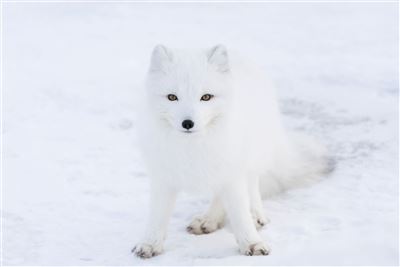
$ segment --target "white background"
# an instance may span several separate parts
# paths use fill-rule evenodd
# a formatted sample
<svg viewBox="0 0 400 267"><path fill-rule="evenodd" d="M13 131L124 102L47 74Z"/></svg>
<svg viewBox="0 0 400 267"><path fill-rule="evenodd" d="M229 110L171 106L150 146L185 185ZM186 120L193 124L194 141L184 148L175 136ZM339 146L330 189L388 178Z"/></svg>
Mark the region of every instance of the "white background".
<svg viewBox="0 0 400 267"><path fill-rule="evenodd" d="M232 4L80 3L5 3L3 13L4 74L3 105L4 118L3 206L3 263L7 265L142 265L275 264L360 264L398 265L398 10L398 5L393 3L290 3ZM185 228L193 216L205 210L208 200L200 196L181 195L172 218L164 255L145 261L135 258L130 252L143 230L147 212L147 178L135 145L135 102L146 71L151 50L157 43L181 47L206 47L221 43L257 60L276 84L286 127L314 135L329 147L337 162L337 168L333 174L314 186L289 192L264 201L265 211L272 222L260 232L273 251L268 257L240 257L232 234L227 228L203 237L186 234Z"/></svg>

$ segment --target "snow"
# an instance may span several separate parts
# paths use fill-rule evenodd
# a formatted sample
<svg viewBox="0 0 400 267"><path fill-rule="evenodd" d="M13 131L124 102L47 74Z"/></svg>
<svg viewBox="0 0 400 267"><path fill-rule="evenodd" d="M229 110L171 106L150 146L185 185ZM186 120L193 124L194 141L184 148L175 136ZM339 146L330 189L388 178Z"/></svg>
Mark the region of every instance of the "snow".
<svg viewBox="0 0 400 267"><path fill-rule="evenodd" d="M228 3L210 4L102 3L4 3L3 18L4 25L3 138L3 237L3 264L12 265L398 265L398 218L399 214L398 147L398 4L394 3ZM306 132L318 138L329 147L337 162L334 173L313 186L294 190L264 201L265 211L271 222L260 233L272 250L271 255L264 257L239 256L233 235L227 228L205 236L194 236L186 233L185 228L193 216L206 210L208 199L201 196L183 194L179 197L169 228L164 254L149 260L137 259L129 252L138 240L146 222L148 191L147 177L135 144L135 126L137 91L142 83L151 50L158 43L181 47L206 47L221 43L257 60L277 85L285 123L288 128Z"/></svg>

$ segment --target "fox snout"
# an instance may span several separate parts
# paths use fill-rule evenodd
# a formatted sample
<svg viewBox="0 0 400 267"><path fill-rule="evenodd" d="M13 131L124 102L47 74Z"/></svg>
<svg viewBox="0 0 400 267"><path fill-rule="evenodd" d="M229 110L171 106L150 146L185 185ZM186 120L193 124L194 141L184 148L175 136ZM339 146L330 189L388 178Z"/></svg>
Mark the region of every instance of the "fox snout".
<svg viewBox="0 0 400 267"><path fill-rule="evenodd" d="M194 127L194 122L192 120L188 119L182 121L182 126L184 129L189 130Z"/></svg>

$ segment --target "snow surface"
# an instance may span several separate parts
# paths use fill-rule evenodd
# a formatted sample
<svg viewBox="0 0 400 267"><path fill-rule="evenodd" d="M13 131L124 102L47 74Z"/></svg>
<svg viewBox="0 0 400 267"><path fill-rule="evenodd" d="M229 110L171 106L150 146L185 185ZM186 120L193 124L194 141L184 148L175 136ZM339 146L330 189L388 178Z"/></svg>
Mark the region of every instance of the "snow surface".
<svg viewBox="0 0 400 267"><path fill-rule="evenodd" d="M3 134L4 149L3 190L3 264L10 265L315 265L398 265L398 203L398 5L394 3L286 3L236 4L76 3L4 3L4 84L3 98L4 125ZM328 145L337 161L336 171L315 186L294 190L264 201L265 211L272 222L260 233L273 251L268 257L248 257L239 255L233 236L228 228L202 237L186 234L185 228L193 216L205 211L208 200L201 196L181 195L171 220L164 254L149 260L136 259L130 252L143 230L146 222L148 190L147 178L135 145L135 110L136 92L141 85L152 48L157 43L182 47L206 47L221 43L246 55L256 58L277 86L286 125L290 128L312 134Z"/></svg>

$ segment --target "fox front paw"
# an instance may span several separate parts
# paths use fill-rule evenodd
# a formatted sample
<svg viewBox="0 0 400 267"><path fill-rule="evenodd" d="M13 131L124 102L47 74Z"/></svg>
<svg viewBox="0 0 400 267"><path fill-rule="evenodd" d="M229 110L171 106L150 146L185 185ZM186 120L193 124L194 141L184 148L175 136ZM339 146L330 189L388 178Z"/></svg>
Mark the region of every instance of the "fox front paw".
<svg viewBox="0 0 400 267"><path fill-rule="evenodd" d="M264 244L265 243L259 242L261 243L257 243L245 246L246 247L241 248L241 253L247 256L254 256L261 255L263 256L268 255L270 254L270 250L269 247Z"/></svg>
<svg viewBox="0 0 400 267"><path fill-rule="evenodd" d="M189 233L197 235L206 234L213 232L220 228L222 226L222 222L211 218L207 216L200 216L193 219L193 220L186 229Z"/></svg>
<svg viewBox="0 0 400 267"><path fill-rule="evenodd" d="M130 251L133 253L138 257L145 259L146 258L150 258L158 255L162 253L162 248L158 246L148 244L144 243L142 243L137 245Z"/></svg>

